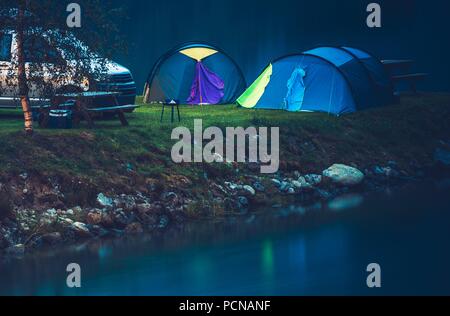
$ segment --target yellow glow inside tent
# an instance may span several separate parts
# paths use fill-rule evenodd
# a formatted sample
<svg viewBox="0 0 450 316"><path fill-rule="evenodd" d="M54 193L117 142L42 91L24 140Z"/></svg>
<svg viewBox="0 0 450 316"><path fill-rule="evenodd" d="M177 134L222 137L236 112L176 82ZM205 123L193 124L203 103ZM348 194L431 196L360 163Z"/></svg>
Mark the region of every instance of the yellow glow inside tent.
<svg viewBox="0 0 450 316"><path fill-rule="evenodd" d="M189 57L198 61L200 61L205 58L215 54L219 51L209 48L201 47L198 47L194 48L190 48L183 50L179 52Z"/></svg>

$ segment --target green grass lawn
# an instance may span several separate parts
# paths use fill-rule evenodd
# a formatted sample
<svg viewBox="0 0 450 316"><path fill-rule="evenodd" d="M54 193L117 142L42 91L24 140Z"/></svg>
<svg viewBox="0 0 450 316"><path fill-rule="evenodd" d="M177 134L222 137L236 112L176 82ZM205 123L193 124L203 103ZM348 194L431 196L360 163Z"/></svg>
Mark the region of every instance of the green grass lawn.
<svg viewBox="0 0 450 316"><path fill-rule="evenodd" d="M182 125L192 129L194 119L202 119L204 126L232 127L265 126L279 126L281 138L281 171L320 172L334 163L350 164L362 168L384 164L393 159L406 171L413 160L424 164L430 161L439 140L450 138L450 94L428 94L418 96L404 97L399 104L338 117L320 113L291 113L283 111L251 110L238 108L234 105L208 106L201 107L181 106ZM179 123L171 124L169 111L165 115L164 123L160 123L161 108L157 106L142 105L137 111L127 115L131 126L122 128L118 119L96 121L96 128L90 131L83 122L79 129L63 130L36 129L36 134L32 138L22 135L22 112L13 110L0 110L0 176L4 179L25 172L48 176L66 176L70 178L85 178L99 186L132 185L131 177L160 179L166 176L183 175L194 181L202 180L205 169L214 176L226 178L232 174L226 165L216 163L212 166L198 165L176 165L171 161L170 152L174 142L170 138L172 130Z"/></svg>

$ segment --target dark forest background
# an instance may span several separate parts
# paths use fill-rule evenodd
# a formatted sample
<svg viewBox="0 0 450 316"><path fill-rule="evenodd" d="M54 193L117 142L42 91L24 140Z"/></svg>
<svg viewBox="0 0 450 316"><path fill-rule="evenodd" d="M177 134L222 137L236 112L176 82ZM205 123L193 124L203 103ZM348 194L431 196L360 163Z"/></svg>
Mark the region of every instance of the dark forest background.
<svg viewBox="0 0 450 316"><path fill-rule="evenodd" d="M432 76L421 86L427 90L440 91L450 91L449 73L450 69L450 0L398 0L376 1L382 5L382 17L383 27L379 29L369 29L366 25L366 10L367 4L375 1L353 0L340 1L336 0L139 0L117 1L117 6L124 6L128 18L118 22L128 42L129 50L127 55L119 55L115 60L131 69L140 87L142 87L149 72L156 60L169 49L187 41L205 41L218 46L230 54L242 68L248 82L252 82L266 64L273 59L286 54L303 51L321 45L347 45L363 48L382 58L411 58L417 60L416 71L429 72Z"/></svg>

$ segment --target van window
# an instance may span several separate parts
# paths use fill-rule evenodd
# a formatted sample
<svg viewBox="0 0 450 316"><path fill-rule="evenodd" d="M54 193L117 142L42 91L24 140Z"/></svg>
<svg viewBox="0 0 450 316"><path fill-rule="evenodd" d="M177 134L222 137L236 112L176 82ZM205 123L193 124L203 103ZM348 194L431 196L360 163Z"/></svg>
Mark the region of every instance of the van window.
<svg viewBox="0 0 450 316"><path fill-rule="evenodd" d="M10 34L0 34L0 61L11 61L11 53L12 35Z"/></svg>
<svg viewBox="0 0 450 316"><path fill-rule="evenodd" d="M24 53L26 62L43 63L55 63L61 58L59 54L56 49L52 48L48 42L44 39L40 37L28 37L24 42Z"/></svg>

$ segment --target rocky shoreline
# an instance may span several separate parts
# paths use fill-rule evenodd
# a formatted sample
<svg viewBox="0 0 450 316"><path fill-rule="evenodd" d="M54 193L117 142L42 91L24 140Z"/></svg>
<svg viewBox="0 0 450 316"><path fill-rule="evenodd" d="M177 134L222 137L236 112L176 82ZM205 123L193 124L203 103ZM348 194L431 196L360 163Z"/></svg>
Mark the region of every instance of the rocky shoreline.
<svg viewBox="0 0 450 316"><path fill-rule="evenodd" d="M242 175L235 181L220 181L208 180L207 197L200 201L190 196L189 189L162 191L155 183L150 184L147 193L121 194L110 195L98 193L95 200L96 206L83 206L66 207L62 203L54 202L55 207L39 210L35 208L16 205L12 213L3 215L0 221L0 253L18 256L37 249L71 244L84 240L109 237L118 238L123 236L157 232L161 233L170 228L177 228L189 221L204 219L216 219L249 214L259 207L266 206L278 207L291 204L303 205L324 204L329 208L338 210L346 207L357 206L363 195L371 192L380 191L407 183L418 182L448 174L448 157L439 152L433 165L426 167L416 166L414 174L400 170L395 162L391 161L385 166L374 166L362 171L353 166L336 164L325 170L320 174L302 174L296 171L290 174L265 177L250 175ZM188 188L194 186L186 177L177 181L184 181ZM56 183L52 193L57 196L61 194ZM29 176L25 174L20 174L23 183L27 183ZM24 196L30 195L29 188L21 189Z"/></svg>

